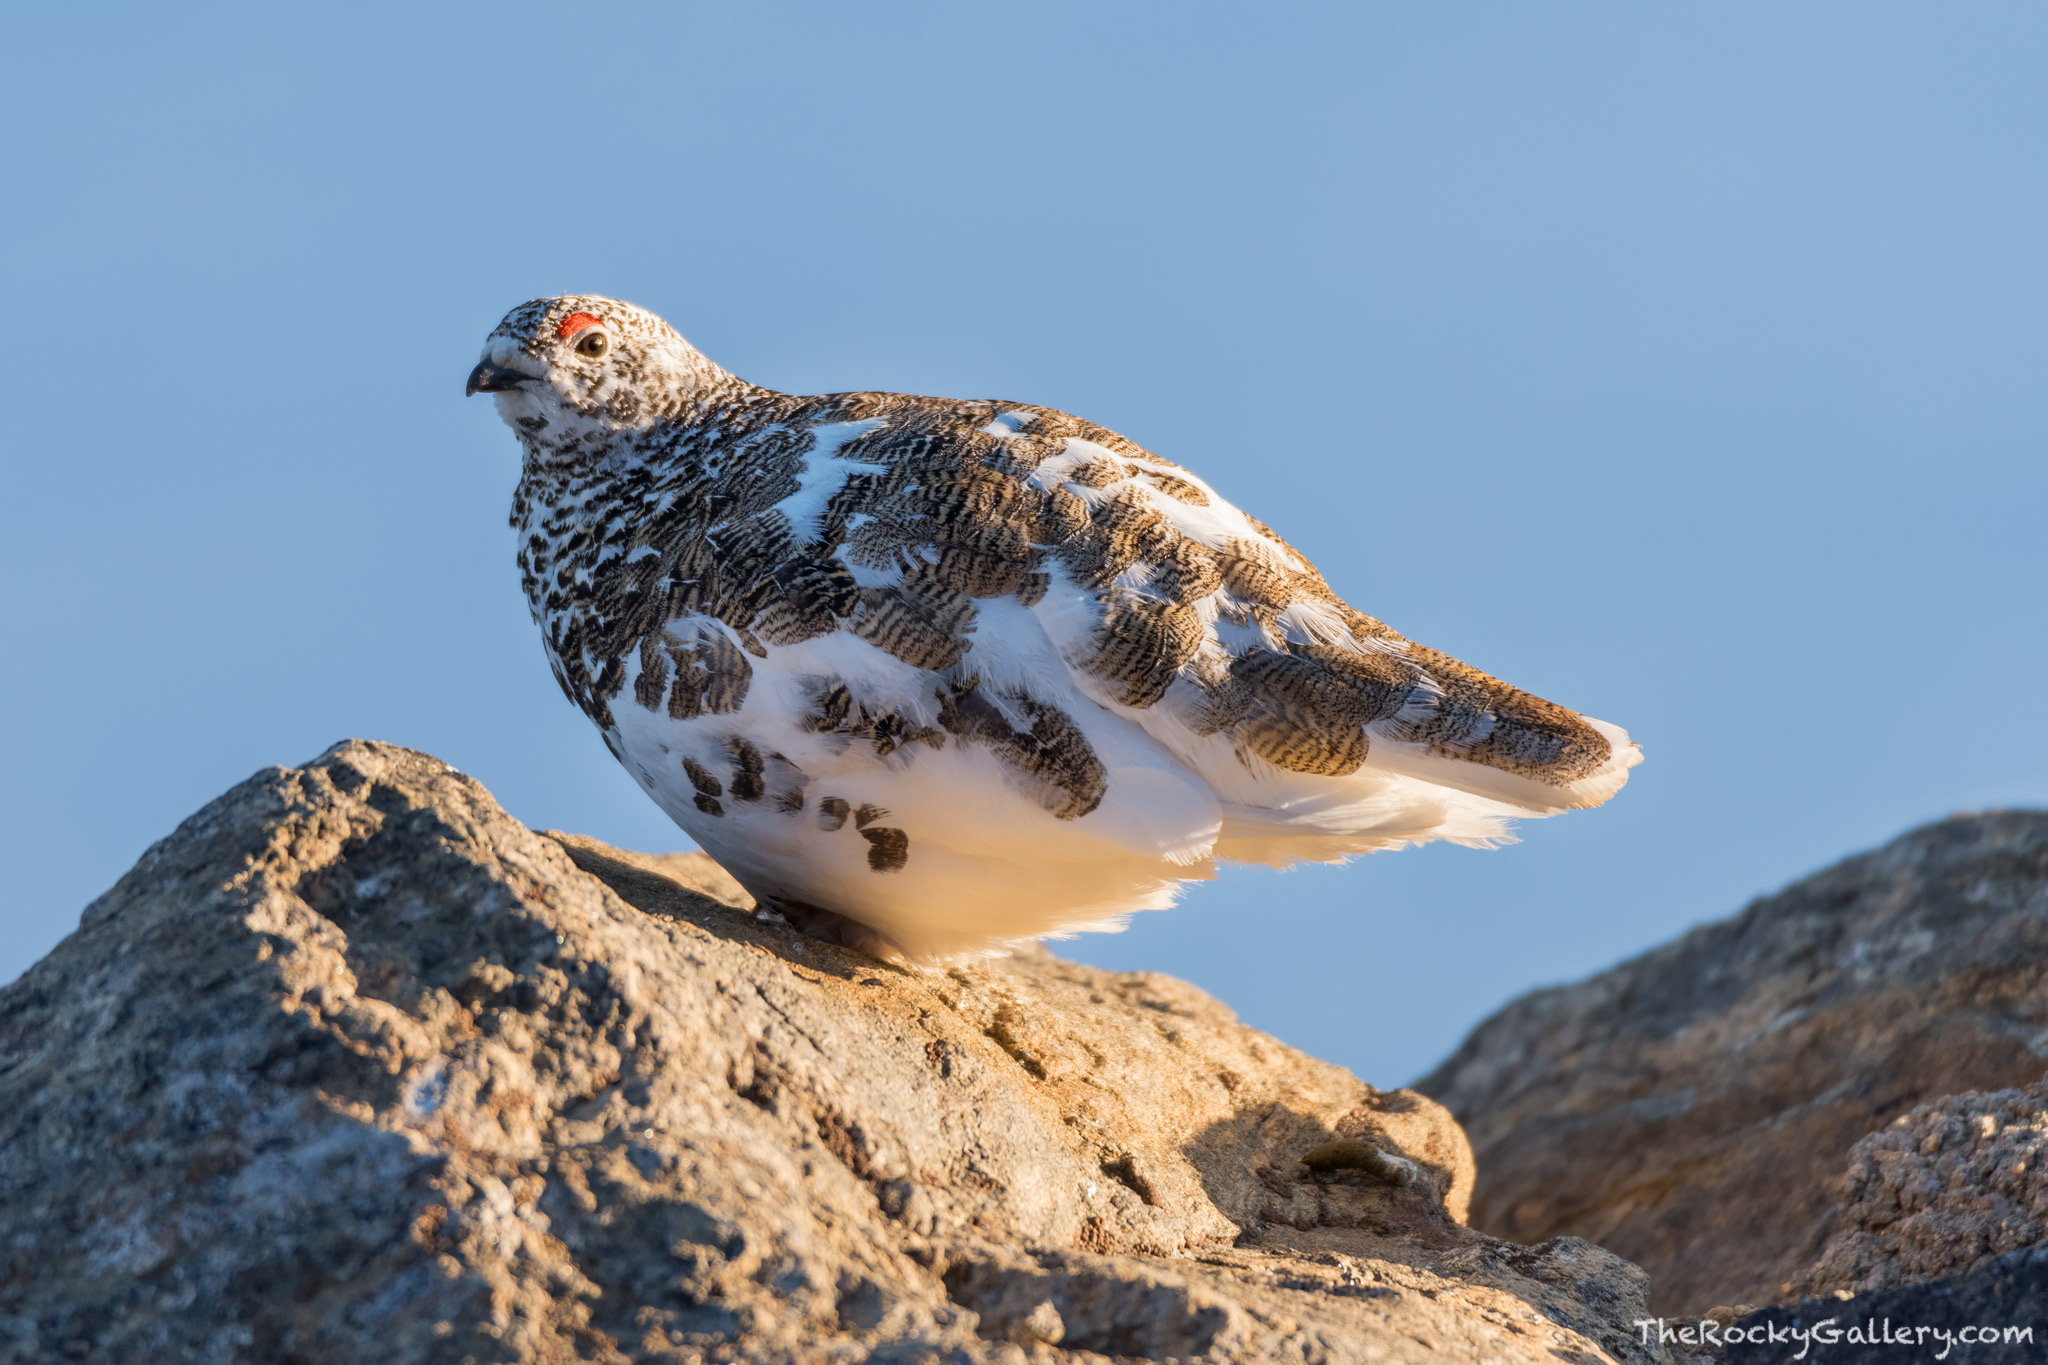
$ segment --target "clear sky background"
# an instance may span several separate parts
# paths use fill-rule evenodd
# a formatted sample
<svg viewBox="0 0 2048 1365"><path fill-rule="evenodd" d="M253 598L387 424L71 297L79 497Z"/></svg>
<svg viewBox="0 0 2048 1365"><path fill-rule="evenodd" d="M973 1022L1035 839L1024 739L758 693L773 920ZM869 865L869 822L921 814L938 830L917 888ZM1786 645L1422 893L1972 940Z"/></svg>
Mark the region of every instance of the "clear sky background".
<svg viewBox="0 0 2048 1365"><path fill-rule="evenodd" d="M726 367L782 390L888 389L1047 403L1085 415L1199 471L1310 554L1352 603L1426 643L1635 733L1649 759L1610 807L1523 826L1526 843L1494 854L1440 847L1285 874L1239 869L1127 932L1065 946L1086 961L1186 975L1282 1038L1392 1085L1419 1074L1512 993L1596 970L1831 861L1957 809L2047 803L2048 7L2027 3L1514 4L540 5L14 5L1 32L4 467L0 980L43 955L146 846L233 783L356 734L425 748L481 778L517 817L651 850L687 846L555 689L518 589L506 516L518 452L486 401L460 397L485 332L517 301L570 290L609 293L655 309Z"/></svg>

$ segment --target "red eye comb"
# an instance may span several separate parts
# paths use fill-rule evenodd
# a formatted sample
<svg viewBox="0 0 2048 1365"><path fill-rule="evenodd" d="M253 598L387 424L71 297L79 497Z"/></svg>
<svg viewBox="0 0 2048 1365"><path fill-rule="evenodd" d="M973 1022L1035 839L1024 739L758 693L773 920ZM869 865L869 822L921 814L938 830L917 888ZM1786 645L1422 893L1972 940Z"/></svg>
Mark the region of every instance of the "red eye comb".
<svg viewBox="0 0 2048 1365"><path fill-rule="evenodd" d="M565 317L558 326L557 335L559 340L566 340L571 336L592 326L604 326L604 320L591 314L583 312L574 312Z"/></svg>

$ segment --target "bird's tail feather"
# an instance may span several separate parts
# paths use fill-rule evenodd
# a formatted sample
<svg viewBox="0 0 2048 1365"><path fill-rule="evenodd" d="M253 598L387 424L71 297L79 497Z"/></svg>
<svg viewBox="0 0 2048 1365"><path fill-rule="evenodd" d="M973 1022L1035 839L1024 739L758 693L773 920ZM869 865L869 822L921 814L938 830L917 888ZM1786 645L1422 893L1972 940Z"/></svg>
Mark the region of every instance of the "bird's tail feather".
<svg viewBox="0 0 2048 1365"><path fill-rule="evenodd" d="M1295 862L1339 862L1354 855L1439 840L1486 849L1514 842L1513 822L1598 805L1618 791L1643 755L1620 727L1583 717L1611 746L1608 758L1570 784L1553 784L1476 762L1449 757L1422 744L1376 736L1365 766L1345 779L1311 779L1276 772L1269 775L1288 795L1274 801L1244 800L1226 802L1215 854L1229 861L1285 866Z"/></svg>

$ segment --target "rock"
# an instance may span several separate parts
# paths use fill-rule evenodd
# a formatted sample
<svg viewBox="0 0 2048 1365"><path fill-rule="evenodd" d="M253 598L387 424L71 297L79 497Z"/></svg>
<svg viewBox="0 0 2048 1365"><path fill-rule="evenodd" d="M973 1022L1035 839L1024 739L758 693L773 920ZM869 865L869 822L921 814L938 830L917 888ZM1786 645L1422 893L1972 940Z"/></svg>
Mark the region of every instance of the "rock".
<svg viewBox="0 0 2048 1365"><path fill-rule="evenodd" d="M1471 1210L1476 1227L1525 1242L1567 1233L1598 1242L1644 1267L1653 1276L1652 1310L1673 1317L1714 1303L1771 1303L1819 1253L1832 1232L1851 1144L1916 1105L1962 1089L1998 1090L2040 1077L2048 1049L2048 813L2006 812L1954 818L1907 834L1586 981L1524 995L1485 1022L1417 1088L1449 1106L1472 1135L1481 1174Z"/></svg>
<svg viewBox="0 0 2048 1365"><path fill-rule="evenodd" d="M1846 1176L1847 1192L1834 1235L1817 1262L1793 1282L1793 1291L1811 1297L1865 1293L1965 1274L1986 1261L2048 1241L2048 1082L2028 1087L1953 1095L1913 1110L1853 1146Z"/></svg>
<svg viewBox="0 0 2048 1365"><path fill-rule="evenodd" d="M736 885L699 855L651 857L524 829L474 781L421 753L351 740L302 769L263 771L190 819L84 913L79 930L0 996L0 1228L9 1262L0 1286L0 1355L19 1360L264 1361L1081 1361L1109 1356L1219 1361L1666 1360L1630 1330L1643 1311L1643 1273L1600 1248L1569 1237L1518 1247L1460 1225L1473 1170L1462 1132L1439 1105L1409 1091L1382 1092L1247 1027L1191 986L1159 975L1100 972L1036 951L977 967L907 972L750 917Z"/></svg>

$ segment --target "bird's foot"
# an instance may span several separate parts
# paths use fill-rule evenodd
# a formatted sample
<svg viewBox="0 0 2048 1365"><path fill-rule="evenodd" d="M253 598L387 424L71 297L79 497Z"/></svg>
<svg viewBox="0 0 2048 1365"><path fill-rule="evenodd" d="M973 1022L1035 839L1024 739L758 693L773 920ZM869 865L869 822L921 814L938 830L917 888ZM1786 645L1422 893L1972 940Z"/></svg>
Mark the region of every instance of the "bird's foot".
<svg viewBox="0 0 2048 1365"><path fill-rule="evenodd" d="M763 903L795 928L810 937L836 944L896 966L910 966L908 956L889 938L866 924L836 912L785 897L770 897Z"/></svg>

